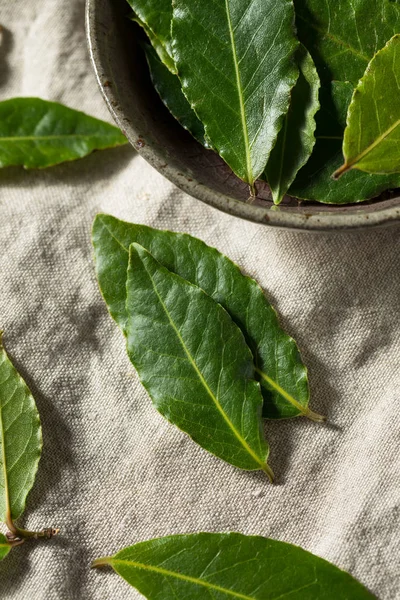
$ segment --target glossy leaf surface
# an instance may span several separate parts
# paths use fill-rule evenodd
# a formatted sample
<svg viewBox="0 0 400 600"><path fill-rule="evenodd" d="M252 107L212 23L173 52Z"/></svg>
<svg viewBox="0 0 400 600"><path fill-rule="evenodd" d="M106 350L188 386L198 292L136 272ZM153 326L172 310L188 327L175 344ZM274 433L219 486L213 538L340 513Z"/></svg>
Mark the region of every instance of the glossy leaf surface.
<svg viewBox="0 0 400 600"><path fill-rule="evenodd" d="M34 482L42 447L41 429L39 416L33 396L27 386L10 361L5 351L0 336L0 520L16 519L23 513L27 496Z"/></svg>
<svg viewBox="0 0 400 600"><path fill-rule="evenodd" d="M300 73L299 78L291 93L291 101L289 110L284 119L283 126L278 136L277 142L271 153L265 172L266 178L270 187L275 205L279 204L282 200L293 182L299 170L306 164L312 153L315 143L315 131L316 125L315 116L320 107L319 98L320 80L312 58L302 45L297 54L297 61Z"/></svg>
<svg viewBox="0 0 400 600"><path fill-rule="evenodd" d="M170 49L171 41L172 0L127 0L136 15L145 26L157 39L159 43L163 45L167 52L172 56Z"/></svg>
<svg viewBox="0 0 400 600"><path fill-rule="evenodd" d="M298 45L294 31L294 12L292 0L226 0L217 0L211 4L194 0L176 0L173 5L172 38L172 52L178 71L184 93L205 127L207 139L237 175L251 186L264 170L270 153L275 143L290 101L290 92L298 77L298 70L293 60L294 53Z"/></svg>
<svg viewBox="0 0 400 600"><path fill-rule="evenodd" d="M203 600L207 598L218 600L328 600L367 600L375 597L350 575L324 560L298 547L282 542L260 537L237 534L198 533L189 535L173 536L142 542L118 552L115 556L96 560L92 565L96 567L108 565L149 600Z"/></svg>
<svg viewBox="0 0 400 600"><path fill-rule="evenodd" d="M381 49L394 34L400 32L400 9L399 5L388 0L324 0L294 0L296 9L298 33L300 39L310 52L318 68L321 79L326 83L334 80L351 82L355 85L362 76L368 64L377 51Z"/></svg>
<svg viewBox="0 0 400 600"><path fill-rule="evenodd" d="M146 24L134 13L133 14L130 19L135 22L142 27L149 39L156 54L169 72L176 74L176 69L175 64L173 59L167 50L166 47Z"/></svg>
<svg viewBox="0 0 400 600"><path fill-rule="evenodd" d="M101 290L110 312L122 329L126 327L127 315L125 306L126 300L126 273L128 265L128 254L131 243L138 243L150 251L155 258L167 268L202 289L225 308L243 332L255 358L256 365L259 370L264 400L263 414L268 418L286 418L308 413L309 393L306 367L302 363L296 343L281 329L276 314L258 284L252 279L243 275L235 264L225 256L198 239L188 235L154 229L146 226L127 223L108 215L99 214L93 223L93 239L96 261L96 271Z"/></svg>
<svg viewBox="0 0 400 600"><path fill-rule="evenodd" d="M224 309L197 287L161 266L148 251L138 244L131 244L130 251L127 284L127 305L128 318L126 330L128 354L155 406L164 417L190 435L192 439L205 449L234 466L248 470L264 470L271 479L272 473L266 463L268 452L261 425L262 397L259 384L253 380L254 370L251 353L241 332Z"/></svg>
<svg viewBox="0 0 400 600"><path fill-rule="evenodd" d="M335 172L337 177L352 169L358 169L366 172L379 174L400 173L400 35L395 35L382 50L378 52L369 65L365 75L360 81L354 93L348 112L347 125L344 136L343 152L345 159L344 165Z"/></svg>
<svg viewBox="0 0 400 600"><path fill-rule="evenodd" d="M0 533L0 561L4 559L9 553L11 549L11 546L4 535Z"/></svg>
<svg viewBox="0 0 400 600"><path fill-rule="evenodd" d="M323 203L342 204L361 202L378 196L387 189L400 187L400 175L372 175L355 170L347 172L338 180L333 180L332 175L343 163L342 145L348 107L352 97L354 89L351 83L341 82L334 82L328 87L321 90L321 109L317 115L316 144L312 155L308 163L299 173L289 191L290 195L306 200L318 201Z"/></svg>
<svg viewBox="0 0 400 600"><path fill-rule="evenodd" d="M56 103L34 98L16 98L0 102L0 167L13 166L23 166L27 168L43 168L84 157L93 151L122 145L128 142L118 128L80 112Z"/></svg>
<svg viewBox="0 0 400 600"><path fill-rule="evenodd" d="M201 144L206 145L204 127L191 107L182 90L179 78L168 69L159 58L152 47L147 44L144 47L149 68L153 84L163 102L175 118L179 121L181 125L191 133Z"/></svg>

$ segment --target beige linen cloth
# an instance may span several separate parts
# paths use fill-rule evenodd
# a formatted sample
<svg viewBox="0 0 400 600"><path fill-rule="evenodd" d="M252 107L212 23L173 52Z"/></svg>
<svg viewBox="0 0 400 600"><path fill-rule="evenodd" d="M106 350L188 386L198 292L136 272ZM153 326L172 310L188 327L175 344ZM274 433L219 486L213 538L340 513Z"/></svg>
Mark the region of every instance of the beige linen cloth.
<svg viewBox="0 0 400 600"><path fill-rule="evenodd" d="M38 173L11 168L0 172L0 322L8 352L34 392L42 419L44 448L37 479L28 501L24 524L31 528L59 526L62 534L51 542L24 544L0 564L0 599L5 600L131 600L142 597L114 573L89 570L90 560L152 537L194 531L236 531L267 536L298 544L351 572L382 600L400 599L399 521L400 447L400 228L352 233L316 234L273 230L225 215L181 193L128 147L95 154L83 160ZM241 472L208 454L158 414L144 391L126 355L123 337L107 312L95 281L90 235L92 220L99 210L133 222L190 233L219 248L261 283L280 315L283 325L298 341L310 373L313 409L328 416L330 425L322 426L302 419L265 425L271 448L271 465L279 478L273 487L262 474ZM0 0L0 23L4 27L0 49L0 99L32 95L61 102L107 120L111 120L96 85L84 40L84 0Z"/></svg>

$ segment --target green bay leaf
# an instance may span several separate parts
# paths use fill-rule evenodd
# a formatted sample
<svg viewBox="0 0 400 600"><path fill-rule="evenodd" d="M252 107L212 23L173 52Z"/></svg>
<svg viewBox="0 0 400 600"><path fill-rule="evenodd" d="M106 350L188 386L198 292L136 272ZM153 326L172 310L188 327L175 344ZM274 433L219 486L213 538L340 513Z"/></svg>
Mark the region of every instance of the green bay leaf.
<svg viewBox="0 0 400 600"><path fill-rule="evenodd" d="M11 551L12 545L9 543L4 535L0 533L0 561L4 559L9 553Z"/></svg>
<svg viewBox="0 0 400 600"><path fill-rule="evenodd" d="M0 520L5 521L10 528L10 522L21 516L24 510L27 496L34 482L40 457L42 445L42 440L40 420L33 396L25 383L9 359L3 346L0 335Z"/></svg>
<svg viewBox="0 0 400 600"><path fill-rule="evenodd" d="M167 72L169 72L172 74L176 74L176 69L173 58L170 55L165 46L147 25L137 15L133 13L134 14L130 17L133 22L135 22L142 27L148 37L154 51L165 68ZM169 81L172 86L173 84L172 77Z"/></svg>
<svg viewBox="0 0 400 600"><path fill-rule="evenodd" d="M154 229L147 226L127 223L108 215L100 214L95 217L92 236L96 262L96 271L101 291L111 315L124 331L126 327L127 317L126 306L126 276L130 245L135 242L146 248L166 268L199 287L225 308L243 332L254 357L262 387L264 400L263 415L267 418L277 419L305 415L316 420L322 419L308 408L309 394L307 370L302 361L295 341L282 330L275 311L268 301L259 285L252 279L243 275L238 267L227 257L198 239L189 235Z"/></svg>
<svg viewBox="0 0 400 600"><path fill-rule="evenodd" d="M153 84L161 99L174 117L179 121L181 125L191 133L201 144L206 145L204 127L191 107L182 90L179 78L170 71L161 60L152 46L145 44L144 48Z"/></svg>
<svg viewBox="0 0 400 600"><path fill-rule="evenodd" d="M298 44L294 33L294 10L292 0L217 0L210 5L193 0L176 0L173 4L172 37L172 52L181 82L183 91L205 128L207 139L236 174L253 188L255 181L263 172L289 106L290 92L298 78L298 70L293 59Z"/></svg>
<svg viewBox="0 0 400 600"><path fill-rule="evenodd" d="M199 533L195 534L170 536L139 543L118 552L115 556L98 559L92 563L94 567L109 566L149 600L204 600L208 598L218 600L332 600L369 600L375 597L349 574L324 560L294 545L257 536L247 536L237 533Z"/></svg>
<svg viewBox="0 0 400 600"><path fill-rule="evenodd" d="M129 143L119 129L107 123L57 103L47 101L36 98L15 98L0 102L0 167L15 166L23 166L27 168L43 168L84 157L93 151L123 145Z"/></svg>
<svg viewBox="0 0 400 600"><path fill-rule="evenodd" d="M172 0L127 0L130 6L139 20L138 22L144 27L152 42L152 44L155 39L157 47L158 51L161 44L168 56L172 58L171 43ZM171 58L173 69L171 70L175 71L173 59ZM171 66L169 60L165 63L170 67ZM161 53L160 59L163 60L163 51Z"/></svg>
<svg viewBox="0 0 400 600"><path fill-rule="evenodd" d="M320 97L321 101L321 109L317 115L316 145L309 161L299 172L288 193L293 196L304 200L317 201L329 204L344 204L357 203L377 197L384 191L390 188L395 189L400 187L400 175L373 175L354 170L347 172L338 180L333 180L332 175L343 163L342 145L347 113L354 90L353 85L348 82L333 82L328 86L321 89Z"/></svg>
<svg viewBox="0 0 400 600"><path fill-rule="evenodd" d="M315 134L316 125L315 116L320 107L319 98L320 80L312 59L304 46L300 46L297 56L297 62L300 71L299 78L291 93L291 100L289 110L285 118L275 146L272 151L265 171L265 175L271 190L273 198L275 204L279 204L282 200L293 182L299 170L306 164L312 153L315 143Z"/></svg>
<svg viewBox="0 0 400 600"><path fill-rule="evenodd" d="M296 20L299 38L310 52L319 70L320 76L324 83L334 80L351 82L355 85L362 76L368 64L378 50L380 50L393 35L400 32L400 9L399 5L388 0L324 0L294 0L296 12Z"/></svg>
<svg viewBox="0 0 400 600"><path fill-rule="evenodd" d="M247 470L263 470L272 481L272 471L266 463L269 451L261 426L262 397L259 384L253 379L254 369L251 353L241 332L224 309L200 289L165 268L143 247L135 243L130 245L126 303L128 318L126 329L128 354L156 408L165 418L187 433L198 444L216 456L237 467Z"/></svg>
<svg viewBox="0 0 400 600"><path fill-rule="evenodd" d="M350 170L355 169L376 174L400 173L400 35L396 35L388 42L386 46L375 55L368 67L364 76L360 81L355 91L349 107L346 129L344 135L343 151L345 159L344 164L336 171L335 176L339 177Z"/></svg>

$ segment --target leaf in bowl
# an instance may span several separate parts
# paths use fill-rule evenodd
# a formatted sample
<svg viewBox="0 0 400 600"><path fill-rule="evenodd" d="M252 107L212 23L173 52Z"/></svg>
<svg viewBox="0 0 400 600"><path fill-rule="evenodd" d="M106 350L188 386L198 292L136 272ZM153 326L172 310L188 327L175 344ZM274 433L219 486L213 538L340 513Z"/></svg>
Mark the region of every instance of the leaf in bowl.
<svg viewBox="0 0 400 600"><path fill-rule="evenodd" d="M172 2L169 0L127 0L130 6L139 19L141 24L147 29L151 31L153 36L162 44L171 57L173 52L170 51L171 39Z"/></svg>
<svg viewBox="0 0 400 600"><path fill-rule="evenodd" d="M301 45L297 54L297 63L299 67L299 78L291 93L291 100L289 110L285 118L275 146L272 151L265 171L265 175L271 190L273 198L275 204L280 204L299 171L308 161L312 153L315 143L315 133L316 125L315 116L320 107L319 98L320 80L313 61L307 50Z"/></svg>
<svg viewBox="0 0 400 600"><path fill-rule="evenodd" d="M395 35L383 49L378 52L369 65L364 76L360 81L354 93L348 112L347 125L344 135L343 151L345 159L344 163L335 173L336 179L353 168L375 174L391 174L400 172L400 83L399 75L400 69L400 35Z"/></svg>
<svg viewBox="0 0 400 600"><path fill-rule="evenodd" d="M233 171L254 190L254 183L264 170L289 106L290 92L298 78L298 69L293 60L294 54L298 46L294 30L294 10L292 0L256 0L250 3L236 2L232 0L218 0L211 5L193 0L175 0L173 7L172 34L172 52L181 82L183 91L205 128L206 137Z"/></svg>
<svg viewBox="0 0 400 600"><path fill-rule="evenodd" d="M153 84L161 99L165 105L182 126L190 132L202 145L206 146L204 127L191 107L182 90L179 78L170 71L160 59L153 47L148 44L143 44Z"/></svg>
<svg viewBox="0 0 400 600"><path fill-rule="evenodd" d="M176 69L175 64L173 59L167 50L166 47L146 24L134 13L130 17L133 22L135 22L141 26L144 31L148 37L155 52L159 59L168 71L172 74L176 74ZM170 82L173 80L169 80Z"/></svg>
<svg viewBox="0 0 400 600"><path fill-rule="evenodd" d="M43 168L84 157L93 151L123 145L128 143L125 137L117 127L57 103L47 101L37 98L15 98L0 102L0 167L15 166L23 166L27 168Z"/></svg>
<svg viewBox="0 0 400 600"><path fill-rule="evenodd" d="M400 32L400 8L398 4L389 0L324 0L295 0L296 20L299 38L310 52L317 66L320 76L324 83L334 80L351 82L355 85L362 76L368 64L379 49L383 47L393 35Z"/></svg>
<svg viewBox="0 0 400 600"><path fill-rule="evenodd" d="M373 175L354 170L347 172L338 180L333 180L332 175L343 163L342 145L347 113L354 90L353 85L348 82L333 82L328 86L321 89L321 109L317 115L316 145L309 161L299 172L288 193L293 196L304 200L317 201L329 204L347 204L361 202L378 196L387 189L400 187L400 175Z"/></svg>

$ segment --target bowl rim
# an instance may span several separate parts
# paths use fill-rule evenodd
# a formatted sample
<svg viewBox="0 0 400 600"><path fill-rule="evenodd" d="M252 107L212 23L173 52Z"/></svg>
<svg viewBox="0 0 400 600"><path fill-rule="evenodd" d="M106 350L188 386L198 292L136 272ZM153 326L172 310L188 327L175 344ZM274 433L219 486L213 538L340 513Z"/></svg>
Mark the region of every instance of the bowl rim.
<svg viewBox="0 0 400 600"><path fill-rule="evenodd" d="M126 116L120 107L115 89L119 86L109 85L114 79L114 72L106 56L104 38L99 35L98 28L101 22L101 0L86 0L86 35L90 58L101 92L111 114L119 128L123 130L132 145L148 163L180 189L195 198L223 212L253 222L276 227L293 229L301 231L330 231L360 229L400 223L400 196L374 204L334 205L325 205L319 206L303 204L308 210L300 212L291 211L283 206L263 206L246 203L211 189L195 180L189 181L177 166L170 162L160 170L160 164L166 161L158 149L147 144L142 147L136 143L141 134L135 123L127 122Z"/></svg>

